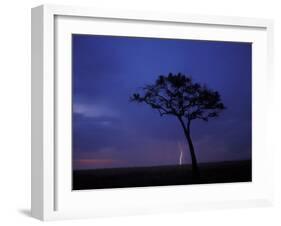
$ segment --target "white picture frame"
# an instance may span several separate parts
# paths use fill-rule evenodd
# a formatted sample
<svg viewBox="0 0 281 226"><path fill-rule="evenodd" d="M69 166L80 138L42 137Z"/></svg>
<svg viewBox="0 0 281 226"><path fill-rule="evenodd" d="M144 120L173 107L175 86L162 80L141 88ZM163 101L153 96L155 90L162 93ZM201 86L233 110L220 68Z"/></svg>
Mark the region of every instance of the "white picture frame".
<svg viewBox="0 0 281 226"><path fill-rule="evenodd" d="M267 101L267 108L259 102L270 99L273 76L272 70L273 56L273 24L271 20L263 19L192 15L156 13L152 12L114 11L79 7L48 5L44 5L32 9L32 175L32 189L31 212L33 217L43 220L136 214L145 213L213 208L243 207L271 205L273 201L273 179L269 176L272 172L273 154L268 145L266 138L268 111L271 102ZM253 140L253 182L247 183L171 186L138 188L107 189L101 190L72 192L71 187L71 174L70 170L71 160L71 155L57 150L69 149L69 138L66 137L70 130L69 117L69 112L62 109L69 109L71 102L70 92L71 88L70 70L71 62L71 55L69 34L77 32L82 33L111 34L124 35L147 36L160 37L164 36L184 38L187 33L179 32L177 25L182 27L189 26L191 31L188 38L197 39L240 41L248 41L253 42ZM172 29L172 34L167 33L167 28ZM161 24L164 30L156 29Z"/></svg>

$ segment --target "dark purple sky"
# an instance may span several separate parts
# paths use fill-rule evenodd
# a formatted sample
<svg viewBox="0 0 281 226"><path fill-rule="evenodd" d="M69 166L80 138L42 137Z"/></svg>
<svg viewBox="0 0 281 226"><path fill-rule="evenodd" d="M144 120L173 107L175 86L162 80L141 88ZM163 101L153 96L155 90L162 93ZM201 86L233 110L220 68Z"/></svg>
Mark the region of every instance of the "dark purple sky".
<svg viewBox="0 0 281 226"><path fill-rule="evenodd" d="M206 85L220 93L223 102L227 108L218 118L205 122L198 120L193 121L192 128L192 136L198 161L207 162L251 159L251 43L186 40L181 40L84 35L74 35L73 36L73 169L79 169L138 166L149 166L178 164L179 160L180 150L184 150L184 163L190 163L190 155L186 141L179 123L173 116L160 117L157 111L144 104L129 103L129 97L144 85L153 83L159 75L166 75L170 72L175 73L181 72L192 77L194 81Z"/></svg>

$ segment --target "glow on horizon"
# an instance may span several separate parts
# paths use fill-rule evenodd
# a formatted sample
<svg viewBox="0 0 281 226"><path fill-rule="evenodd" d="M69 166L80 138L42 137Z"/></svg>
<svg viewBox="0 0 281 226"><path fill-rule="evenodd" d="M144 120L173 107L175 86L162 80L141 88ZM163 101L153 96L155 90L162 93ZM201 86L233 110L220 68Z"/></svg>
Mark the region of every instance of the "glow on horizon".
<svg viewBox="0 0 281 226"><path fill-rule="evenodd" d="M77 163L82 164L90 164L94 165L99 164L110 164L123 162L120 160L114 159L110 159L110 158L108 159L81 159L75 160Z"/></svg>

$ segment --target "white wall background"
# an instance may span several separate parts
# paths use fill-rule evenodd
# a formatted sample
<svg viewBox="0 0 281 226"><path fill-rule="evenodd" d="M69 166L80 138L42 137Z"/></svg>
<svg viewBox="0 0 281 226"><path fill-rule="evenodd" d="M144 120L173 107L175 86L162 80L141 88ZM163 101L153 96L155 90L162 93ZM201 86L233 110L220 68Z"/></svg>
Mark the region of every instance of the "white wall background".
<svg viewBox="0 0 281 226"><path fill-rule="evenodd" d="M224 15L271 18L275 20L275 106L271 111L270 141L275 152L275 181L276 201L274 207L264 208L203 211L170 214L123 217L100 219L51 222L47 224L60 225L120 225L124 226L131 225L220 225L281 225L281 198L280 194L281 188L281 146L278 142L281 138L280 128L281 104L281 81L280 77L281 45L281 7L278 0L262 0L258 1L242 0L227 1L223 0L193 0L174 0L170 1L158 0L82 0L78 1L72 0L41 1L29 0L7 0L1 2L0 15L0 76L1 80L0 85L0 142L1 146L0 151L0 225L37 225L43 223L29 216L30 200L30 72L30 8L45 3L50 3L87 6L103 8L145 10L199 14Z"/></svg>

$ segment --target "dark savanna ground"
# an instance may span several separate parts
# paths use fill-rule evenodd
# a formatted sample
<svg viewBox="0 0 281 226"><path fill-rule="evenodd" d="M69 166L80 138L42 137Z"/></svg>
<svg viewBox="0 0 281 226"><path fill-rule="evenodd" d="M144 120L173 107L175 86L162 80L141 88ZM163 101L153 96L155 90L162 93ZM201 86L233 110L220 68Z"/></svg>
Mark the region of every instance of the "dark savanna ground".
<svg viewBox="0 0 281 226"><path fill-rule="evenodd" d="M199 164L200 174L200 180L194 180L192 177L191 165L174 165L168 166L146 167L119 168L109 169L79 170L73 170L73 190L90 189L112 188L133 187L157 186L172 185L200 184L215 183L242 182L247 182L252 180L252 172L251 161L234 161L232 162L206 163Z"/></svg>

